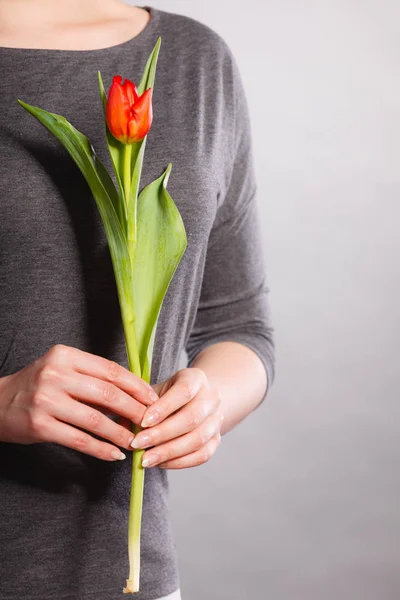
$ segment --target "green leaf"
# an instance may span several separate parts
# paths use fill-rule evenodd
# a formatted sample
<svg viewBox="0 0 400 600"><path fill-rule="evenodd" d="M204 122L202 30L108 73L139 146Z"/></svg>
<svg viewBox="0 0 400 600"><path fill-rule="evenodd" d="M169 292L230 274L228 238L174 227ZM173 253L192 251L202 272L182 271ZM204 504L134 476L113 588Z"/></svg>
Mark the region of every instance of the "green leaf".
<svg viewBox="0 0 400 600"><path fill-rule="evenodd" d="M63 117L58 115L30 105L20 100L17 101L57 138L68 152L81 171L90 187L98 208L105 229L113 265L125 331L128 331L128 354L135 363L135 354L136 342L133 338L134 326L134 320L131 301L132 295L132 271L126 236L123 230L117 214L118 200L118 193L109 174L97 156L89 140Z"/></svg>
<svg viewBox="0 0 400 600"><path fill-rule="evenodd" d="M149 57L146 63L143 75L140 83L137 87L139 96L141 95L149 88L154 87L154 83L157 63L161 42L161 37L159 37L154 48Z"/></svg>
<svg viewBox="0 0 400 600"><path fill-rule="evenodd" d="M132 145L131 170L132 175L131 196L131 201L136 202L139 188L147 136L142 140ZM157 64L161 43L161 37L159 37L146 63L140 84L137 88L138 90L138 94L141 95L150 87L154 89L155 76ZM128 209L128 213L136 212L136 208L134 205L133 210Z"/></svg>
<svg viewBox="0 0 400 600"><path fill-rule="evenodd" d="M137 238L133 271L134 286L133 291L133 303L136 319L136 338L142 372L142 376L150 376L150 372L156 326L163 301L171 280L187 246L187 239L183 221L177 208L166 188L172 165L170 163L162 176L144 188L139 197L137 211Z"/></svg>

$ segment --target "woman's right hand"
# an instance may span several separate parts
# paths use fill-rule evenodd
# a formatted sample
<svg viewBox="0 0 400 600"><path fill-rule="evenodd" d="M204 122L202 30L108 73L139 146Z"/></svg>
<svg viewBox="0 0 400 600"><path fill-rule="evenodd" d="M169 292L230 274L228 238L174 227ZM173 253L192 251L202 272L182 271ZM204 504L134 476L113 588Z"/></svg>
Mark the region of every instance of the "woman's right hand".
<svg viewBox="0 0 400 600"><path fill-rule="evenodd" d="M120 460L125 457L117 446L129 449L134 436L129 427L130 422L140 425L145 411L158 397L150 385L117 363L72 347L59 344L54 346L44 355L16 373L0 378L0 441L13 443L28 444L42 442L54 442L107 461ZM113 413L123 418L124 426L115 422L104 413ZM92 432L112 443L102 442L85 431Z"/></svg>

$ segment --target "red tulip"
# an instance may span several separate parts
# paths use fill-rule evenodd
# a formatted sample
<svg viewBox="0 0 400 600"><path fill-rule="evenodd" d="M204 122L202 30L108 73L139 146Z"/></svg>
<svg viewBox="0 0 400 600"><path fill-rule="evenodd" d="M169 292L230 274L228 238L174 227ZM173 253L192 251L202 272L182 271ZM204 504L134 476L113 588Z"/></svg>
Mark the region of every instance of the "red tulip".
<svg viewBox="0 0 400 600"><path fill-rule="evenodd" d="M113 79L108 96L106 108L106 119L108 127L113 136L121 142L125 144L129 144L140 141L146 136L151 127L153 117L152 104L152 89L150 88L139 97L135 84L126 78L123 84L121 75L115 75Z"/></svg>

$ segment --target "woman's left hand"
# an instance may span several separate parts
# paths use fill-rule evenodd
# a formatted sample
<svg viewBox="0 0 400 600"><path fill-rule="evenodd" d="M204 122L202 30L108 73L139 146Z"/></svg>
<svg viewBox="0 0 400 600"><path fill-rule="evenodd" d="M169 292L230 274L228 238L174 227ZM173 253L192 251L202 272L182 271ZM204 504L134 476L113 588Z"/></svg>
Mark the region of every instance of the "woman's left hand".
<svg viewBox="0 0 400 600"><path fill-rule="evenodd" d="M204 371L195 367L181 369L162 384L157 384L152 386L160 397L145 411L141 426L146 428L135 436L132 446L136 449L152 448L144 453L142 463L144 467L156 466L163 468L178 469L198 466L210 460L221 442L221 427L223 419L223 414L221 408L221 396L218 390L210 384Z"/></svg>

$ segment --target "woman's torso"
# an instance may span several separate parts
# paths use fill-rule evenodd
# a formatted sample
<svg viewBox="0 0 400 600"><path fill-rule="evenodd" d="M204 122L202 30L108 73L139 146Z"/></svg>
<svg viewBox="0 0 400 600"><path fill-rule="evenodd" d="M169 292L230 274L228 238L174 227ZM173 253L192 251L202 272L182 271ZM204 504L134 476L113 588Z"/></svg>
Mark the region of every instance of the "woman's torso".
<svg viewBox="0 0 400 600"><path fill-rule="evenodd" d="M147 141L141 188L157 178L171 161L173 165L168 188L183 218L189 244L167 293L159 319L154 350L151 383L165 379L179 368L180 358L196 314L209 234L226 181L225 165L232 127L232 113L229 101L229 68L225 45L215 33L191 19L152 9L152 19L137 37L111 48L84 52L0 48L0 377L17 371L43 354L55 343L69 344L127 365L123 333L111 262L102 224L87 184L60 143L17 103L17 98L64 116L86 135L110 171L111 167L104 140L104 123L97 82L98 69L107 89L115 73L139 82L146 60L160 35L162 39L153 98L154 122ZM128 572L127 531L131 460L108 464L54 444L16 445L4 443L0 445L0 573L1 599L82 600L119 598ZM142 526L141 591L137 598L149 600L172 593L179 585L176 553L168 511L168 483L166 470L154 468L146 470Z"/></svg>

